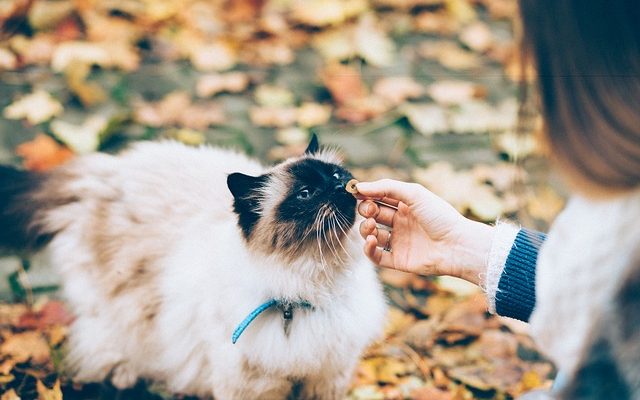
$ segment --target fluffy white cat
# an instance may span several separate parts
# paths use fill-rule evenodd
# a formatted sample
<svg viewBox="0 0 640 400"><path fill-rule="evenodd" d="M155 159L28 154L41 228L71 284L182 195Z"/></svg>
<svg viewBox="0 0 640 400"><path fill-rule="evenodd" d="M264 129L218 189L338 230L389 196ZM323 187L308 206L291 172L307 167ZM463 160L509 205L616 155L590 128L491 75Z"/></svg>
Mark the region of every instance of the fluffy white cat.
<svg viewBox="0 0 640 400"><path fill-rule="evenodd" d="M386 306L374 269L362 254L360 240L354 227L356 200L343 189L350 176L333 152L319 149L315 137L304 155L269 168L233 151L208 147L192 148L173 142L141 143L117 156L99 154L86 156L47 174L37 174L0 166L0 225L7 227L0 236L3 247L47 246L53 263L63 276L64 293L76 317L69 335L67 364L77 381L101 381L109 377L117 388L131 387L140 379L162 382L171 392L223 399L343 399L362 350L381 334Z"/></svg>

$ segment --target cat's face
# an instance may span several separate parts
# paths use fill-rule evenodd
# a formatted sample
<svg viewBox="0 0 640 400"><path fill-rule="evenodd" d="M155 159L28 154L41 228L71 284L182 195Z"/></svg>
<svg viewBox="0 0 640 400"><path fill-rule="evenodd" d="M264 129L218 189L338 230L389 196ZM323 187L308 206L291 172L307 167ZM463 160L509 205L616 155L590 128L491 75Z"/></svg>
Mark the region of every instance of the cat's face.
<svg viewBox="0 0 640 400"><path fill-rule="evenodd" d="M328 255L335 254L342 248L341 241L354 224L356 200L344 187L353 176L340 165L336 157L329 152L320 151L315 135L304 155L298 158L288 160L276 166L268 173L254 178L237 172L228 176L228 186L234 197L234 210L238 217L238 223L248 244L269 252L281 252L286 255L294 257L304 252L327 249Z"/></svg>

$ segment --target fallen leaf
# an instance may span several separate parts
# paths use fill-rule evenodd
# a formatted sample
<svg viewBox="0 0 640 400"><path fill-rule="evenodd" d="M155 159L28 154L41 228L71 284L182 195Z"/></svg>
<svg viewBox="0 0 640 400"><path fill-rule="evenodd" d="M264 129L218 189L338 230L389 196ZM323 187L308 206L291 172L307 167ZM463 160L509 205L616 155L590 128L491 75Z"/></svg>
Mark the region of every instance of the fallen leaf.
<svg viewBox="0 0 640 400"><path fill-rule="evenodd" d="M433 59L437 61L445 67L454 70L467 70L480 66L482 62L478 55L462 48L457 43L450 41L427 41L422 43L418 48L418 54L427 59Z"/></svg>
<svg viewBox="0 0 640 400"><path fill-rule="evenodd" d="M336 25L341 23L348 19L358 15L367 10L368 6L366 0L297 0L293 2L291 9L291 17L298 22L304 24L312 26L321 27L329 25Z"/></svg>
<svg viewBox="0 0 640 400"><path fill-rule="evenodd" d="M196 83L196 94L200 97L210 97L222 92L238 93L246 90L250 82L249 76L245 73L241 72L230 72L219 74L217 73L204 75L200 77Z"/></svg>
<svg viewBox="0 0 640 400"><path fill-rule="evenodd" d="M185 144L192 146L197 146L201 145L205 143L206 139L203 133L199 131L187 128L172 130L167 136L178 141Z"/></svg>
<svg viewBox="0 0 640 400"><path fill-rule="evenodd" d="M297 122L301 127L305 127L307 128L324 124L328 122L331 116L331 106L310 102L305 102L297 109Z"/></svg>
<svg viewBox="0 0 640 400"><path fill-rule="evenodd" d="M414 24L417 30L421 32L441 35L445 36L452 35L458 31L460 27L460 22L448 13L444 12L438 12L427 11L419 13L414 20Z"/></svg>
<svg viewBox="0 0 640 400"><path fill-rule="evenodd" d="M82 124L77 125L61 120L56 120L52 121L50 127L53 135L71 149L78 154L86 154L97 151L100 144L101 135L108 127L109 121L104 115L92 115L85 120Z"/></svg>
<svg viewBox="0 0 640 400"><path fill-rule="evenodd" d="M69 89L75 94L85 107L89 107L105 101L107 97L106 93L99 84L94 81L87 81L91 68L89 64L78 62L71 62L65 70L65 76Z"/></svg>
<svg viewBox="0 0 640 400"><path fill-rule="evenodd" d="M57 72L61 72L68 68L71 63L78 63L92 65L97 65L106 68L119 68L126 71L134 70L138 67L140 60L138 54L132 49L130 45L121 41L88 42L80 41L71 41L61 43L54 51L51 58L51 65L53 70Z"/></svg>
<svg viewBox="0 0 640 400"><path fill-rule="evenodd" d="M257 126L270 127L277 127L282 128L292 126L296 121L298 117L298 110L294 107L252 107L249 111L250 119L253 124Z"/></svg>
<svg viewBox="0 0 640 400"><path fill-rule="evenodd" d="M63 106L47 92L40 89L18 99L4 109L3 115L9 119L19 119L26 118L29 123L35 125L47 121L63 112Z"/></svg>
<svg viewBox="0 0 640 400"><path fill-rule="evenodd" d="M191 46L190 54L189 57L191 62L196 69L202 71L221 71L230 69L236 65L237 61L237 53L229 43L222 41L215 41L210 43L202 43Z"/></svg>
<svg viewBox="0 0 640 400"><path fill-rule="evenodd" d="M481 21L478 21L466 26L461 32L459 37L461 42L474 51L481 53L488 51L492 46L494 41L492 31L487 24Z"/></svg>
<svg viewBox="0 0 640 400"><path fill-rule="evenodd" d="M354 32L354 42L357 53L368 63L374 66L383 67L391 65L395 57L395 45L380 28L375 18L372 14L366 14L359 19Z"/></svg>
<svg viewBox="0 0 640 400"><path fill-rule="evenodd" d="M262 106L271 107L280 107L291 106L294 102L294 94L288 89L283 87L265 84L257 87L254 95L257 103Z"/></svg>
<svg viewBox="0 0 640 400"><path fill-rule="evenodd" d="M25 329L45 330L44 329L55 325L67 325L71 323L73 319L65 304L60 301L51 300L44 304L40 310L36 311L31 310L23 314L15 325L18 328Z"/></svg>
<svg viewBox="0 0 640 400"><path fill-rule="evenodd" d="M424 87L414 79L410 77L397 77L385 77L377 80L373 87L373 93L376 95L384 98L394 105L398 105L404 102L408 99L414 99L423 95L425 91Z"/></svg>
<svg viewBox="0 0 640 400"><path fill-rule="evenodd" d="M48 389L39 379L36 387L38 395L38 400L62 400L63 398L62 392L60 386L60 381L57 379L52 389Z"/></svg>
<svg viewBox="0 0 640 400"><path fill-rule="evenodd" d="M445 7L450 14L462 23L467 23L472 21L476 19L477 15L474 9L468 0L444 0Z"/></svg>
<svg viewBox="0 0 640 400"><path fill-rule="evenodd" d="M275 137L278 142L287 145L299 145L304 143L308 143L309 139L309 134L306 130L296 127L287 128L281 129L277 131Z"/></svg>
<svg viewBox="0 0 640 400"><path fill-rule="evenodd" d="M29 360L36 364L42 364L48 361L50 357L49 347L46 341L43 337L41 333L34 331L26 331L28 332L19 333L9 336L0 346L0 353L10 357L20 364Z"/></svg>
<svg viewBox="0 0 640 400"><path fill-rule="evenodd" d="M16 149L16 154L24 158L23 164L26 169L36 171L44 171L52 169L68 161L74 157L74 153L67 148L59 144L49 136L43 134L39 134L31 141L20 144Z"/></svg>
<svg viewBox="0 0 640 400"><path fill-rule="evenodd" d="M411 395L413 400L454 400L455 398L453 393L439 389L435 387L427 386L414 390Z"/></svg>
<svg viewBox="0 0 640 400"><path fill-rule="evenodd" d="M401 112L406 116L409 122L414 129L423 135L428 136L438 133L445 133L449 131L449 125L448 116L446 110L439 105L428 103L415 103L413 104L406 104L401 108Z"/></svg>
<svg viewBox="0 0 640 400"><path fill-rule="evenodd" d="M0 396L0 400L21 400L21 399L17 394L14 389L11 389L7 391Z"/></svg>
<svg viewBox="0 0 640 400"><path fill-rule="evenodd" d="M339 105L343 105L353 103L362 99L368 95L368 90L362 80L359 70L353 67L339 64L330 64L323 69L320 73L321 80L327 89L331 94L335 102Z"/></svg>
<svg viewBox="0 0 640 400"><path fill-rule="evenodd" d="M495 137L495 145L500 152L508 155L510 160L519 160L527 157L533 154L537 151L537 145L536 138L530 134L520 134L513 131L506 131Z"/></svg>
<svg viewBox="0 0 640 400"><path fill-rule="evenodd" d="M0 70L12 70L16 68L18 64L17 56L7 49L3 48L0 48Z"/></svg>
<svg viewBox="0 0 640 400"><path fill-rule="evenodd" d="M527 206L527 211L532 217L549 222L553 221L564 207L565 203L564 199L554 191L550 186L545 186L545 187L535 190L532 196L530 196Z"/></svg>
<svg viewBox="0 0 640 400"><path fill-rule="evenodd" d="M481 97L484 93L482 87L473 82L452 80L443 80L432 84L427 87L427 93L438 103L444 105L455 105L467 102L475 98Z"/></svg>

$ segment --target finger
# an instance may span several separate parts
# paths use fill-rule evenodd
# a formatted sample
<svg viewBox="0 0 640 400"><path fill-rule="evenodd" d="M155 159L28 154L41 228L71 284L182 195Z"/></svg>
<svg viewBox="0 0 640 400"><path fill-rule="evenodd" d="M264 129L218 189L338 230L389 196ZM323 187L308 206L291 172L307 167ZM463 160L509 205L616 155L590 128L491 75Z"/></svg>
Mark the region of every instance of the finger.
<svg viewBox="0 0 640 400"><path fill-rule="evenodd" d="M359 230L360 233L364 240L365 239L371 235L376 236L377 225L375 221L375 220L371 219L371 218L361 222Z"/></svg>
<svg viewBox="0 0 640 400"><path fill-rule="evenodd" d="M398 204L399 200L410 206L417 202L426 189L419 184L409 183L388 179L384 179L372 182L361 182L357 184L358 193L362 196L369 198L380 200L394 206Z"/></svg>
<svg viewBox="0 0 640 400"><path fill-rule="evenodd" d="M378 242L377 238L373 236L366 237L364 250L366 256L375 264L380 266L389 268L393 268L393 259L391 253L387 251L383 251L379 246L378 248Z"/></svg>
<svg viewBox="0 0 640 400"><path fill-rule="evenodd" d="M397 210L396 208L392 208L388 206L380 204L377 204L370 200L368 200L361 203L358 208L358 212L365 218L371 218L375 219L377 223L391 227L393 224L393 219Z"/></svg>

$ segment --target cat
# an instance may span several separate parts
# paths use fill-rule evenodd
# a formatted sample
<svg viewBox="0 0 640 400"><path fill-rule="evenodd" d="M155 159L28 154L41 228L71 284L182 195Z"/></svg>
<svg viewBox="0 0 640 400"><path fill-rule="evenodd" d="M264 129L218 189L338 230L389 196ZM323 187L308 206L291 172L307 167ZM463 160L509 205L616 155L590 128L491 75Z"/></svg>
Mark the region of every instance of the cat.
<svg viewBox="0 0 640 400"><path fill-rule="evenodd" d="M84 156L45 174L0 167L0 247L46 249L55 268L62 276L63 292L76 318L70 327L65 364L77 382L110 380L118 388L132 387L139 379L162 383L170 392L221 399L285 399L293 394L302 399L330 400L344 398L362 351L381 335L386 311L385 299L373 266L362 253L355 226L356 199L344 189L351 175L342 165L335 151L320 148L315 135L304 154L268 168L240 153L213 147L192 148L176 142L142 142L117 155L95 154Z"/></svg>

